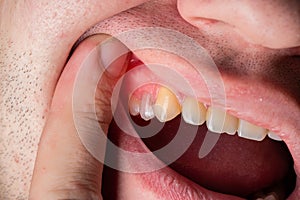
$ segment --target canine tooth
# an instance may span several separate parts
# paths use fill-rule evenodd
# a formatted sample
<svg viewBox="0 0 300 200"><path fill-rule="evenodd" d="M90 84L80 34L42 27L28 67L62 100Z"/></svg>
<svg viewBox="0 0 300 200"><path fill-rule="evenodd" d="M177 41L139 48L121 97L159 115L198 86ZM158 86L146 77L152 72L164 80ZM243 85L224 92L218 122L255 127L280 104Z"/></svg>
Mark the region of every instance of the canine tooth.
<svg viewBox="0 0 300 200"><path fill-rule="evenodd" d="M156 101L153 107L155 115L159 121L163 122L168 121L176 117L181 111L181 107L178 101L176 96L168 89L164 87L161 87L159 90Z"/></svg>
<svg viewBox="0 0 300 200"><path fill-rule="evenodd" d="M214 107L213 106L208 108L206 116L206 123L209 130L213 132L220 133L226 132L227 133L231 135L234 135L237 130L238 126L238 119L235 117L227 113L226 112L226 111L220 108Z"/></svg>
<svg viewBox="0 0 300 200"><path fill-rule="evenodd" d="M280 138L281 137L276 134L270 131L268 133L268 137L274 140L278 141L282 141L282 139Z"/></svg>
<svg viewBox="0 0 300 200"><path fill-rule="evenodd" d="M261 141L266 137L267 133L266 129L259 127L248 122L240 119L238 130L238 135L241 137L248 139L259 141Z"/></svg>
<svg viewBox="0 0 300 200"><path fill-rule="evenodd" d="M154 114L151 101L151 97L150 94L144 94L142 97L142 99L140 107L140 114L143 119L146 120L146 121L151 119L154 118Z"/></svg>
<svg viewBox="0 0 300 200"><path fill-rule="evenodd" d="M133 97L132 96L129 100L129 111L131 115L135 116L139 114L140 110L140 102L137 98Z"/></svg>
<svg viewBox="0 0 300 200"><path fill-rule="evenodd" d="M201 125L205 122L206 114L206 109L204 105L196 100L196 99L190 97L186 97L188 98L185 98L182 104L182 116L185 122L186 122L193 125Z"/></svg>

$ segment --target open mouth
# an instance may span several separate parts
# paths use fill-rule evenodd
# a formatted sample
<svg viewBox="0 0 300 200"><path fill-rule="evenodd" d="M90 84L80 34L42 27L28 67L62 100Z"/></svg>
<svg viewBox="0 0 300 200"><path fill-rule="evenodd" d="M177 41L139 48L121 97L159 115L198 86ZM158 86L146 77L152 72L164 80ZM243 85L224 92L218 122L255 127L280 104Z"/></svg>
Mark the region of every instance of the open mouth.
<svg viewBox="0 0 300 200"><path fill-rule="evenodd" d="M108 137L120 149L140 155L140 160L119 156L123 152L107 146L105 163L112 161L117 167L104 167L102 192L104 199L170 199L174 200L191 199L195 200L210 199L234 200L239 199L284 199L295 200L300 198L300 190L298 184L300 158L299 145L299 57L292 55L299 55L299 51L293 53L289 50L275 50L249 44L224 25L205 26L200 29L193 29L179 17L175 6L166 6L163 14L156 8L164 6L155 4L147 9L137 8L119 15L94 27L85 37L98 33L104 33L114 36L135 54L130 60L127 72L121 87L126 93L119 98L127 114L124 118L117 113L113 114L115 118L110 125ZM203 45L218 64L217 74L209 72L211 62L206 62L206 56L196 55L190 49L195 43ZM192 57L200 61L200 71L195 70L189 61L178 59L177 54L167 53L161 50L176 45L180 53L190 52ZM194 39L191 43L181 40L177 33L181 33ZM118 125L123 121L134 128L126 132ZM153 163L144 159L143 154L154 155ZM121 170L123 163L134 169ZM161 27L174 31L171 32L161 31ZM146 49L152 45L157 49ZM166 146L170 148L160 153ZM157 167L157 163L164 164ZM144 35L145 28L149 27ZM149 70L150 65L154 67Z"/></svg>
<svg viewBox="0 0 300 200"><path fill-rule="evenodd" d="M162 84L156 84L157 80L155 75L152 76L147 67L134 55L129 63L128 70L137 70L128 78L129 82L125 82L123 87L127 88L137 84L136 79L149 79L149 84L144 84L133 92L126 94L125 106L130 114L131 123L140 138L129 134L121 130L115 121L111 123L108 137L115 144L126 151L139 152L151 151L161 161L167 165L163 168L151 172L139 173L134 174L143 186L157 194L157 199L264 199L268 200L297 199L298 195L297 178L297 162L294 163L293 157L297 155L297 147L293 139L297 130L292 121L274 119L282 110L289 109L283 105L283 109L271 110L278 102L282 102L282 94L269 86L251 82L252 86L248 85L252 78L247 79L243 78L235 79L222 74L227 99L226 106L219 102L213 104L203 83L196 82L202 78L188 77L195 92L193 96L184 90L166 82ZM114 191L118 191L119 174L124 173L111 168L105 167L103 178L104 185L102 189L104 199L123 199ZM165 154L155 153L160 149L171 143L179 132L182 132L179 142ZM185 145L189 146L179 157L170 162L170 157ZM269 100L268 95L273 92L277 93L278 100ZM107 157L118 157L107 147ZM188 139L194 134L194 138L192 142ZM178 69L178 73L184 74Z"/></svg>

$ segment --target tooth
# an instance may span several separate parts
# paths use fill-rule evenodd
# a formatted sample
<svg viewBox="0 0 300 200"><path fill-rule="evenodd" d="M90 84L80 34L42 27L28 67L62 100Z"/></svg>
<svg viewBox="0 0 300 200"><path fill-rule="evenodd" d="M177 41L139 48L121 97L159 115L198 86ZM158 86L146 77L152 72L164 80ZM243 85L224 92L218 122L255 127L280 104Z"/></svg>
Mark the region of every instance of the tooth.
<svg viewBox="0 0 300 200"><path fill-rule="evenodd" d="M190 97L186 97L188 98L185 98L182 104L182 116L185 122L186 122L193 125L201 125L205 122L206 114L206 109L204 105L196 100L196 99Z"/></svg>
<svg viewBox="0 0 300 200"><path fill-rule="evenodd" d="M274 196L276 195L271 194L267 196L263 199L266 200L277 200L279 199Z"/></svg>
<svg viewBox="0 0 300 200"><path fill-rule="evenodd" d="M278 141L282 141L282 139L276 134L270 131L268 133L268 137L274 140Z"/></svg>
<svg viewBox="0 0 300 200"><path fill-rule="evenodd" d="M264 194L263 196L265 197L259 197L254 200L279 200L279 199L276 195L272 194L270 194L266 196Z"/></svg>
<svg viewBox="0 0 300 200"><path fill-rule="evenodd" d="M221 133L225 132L231 135L234 135L237 130L238 126L238 119L235 117L229 114L224 110L223 109L211 106L211 107L208 108L206 116L206 123L209 130L213 132L220 133Z"/></svg>
<svg viewBox="0 0 300 200"><path fill-rule="evenodd" d="M129 100L129 104L128 102L129 107L129 111L131 115L135 116L139 114L140 110L140 101L135 97L131 97Z"/></svg>
<svg viewBox="0 0 300 200"><path fill-rule="evenodd" d="M225 117L226 115L225 111L219 108L213 107L209 107L207 111L206 120L206 124L208 129L213 132L218 133L222 133L223 131L223 126L225 121Z"/></svg>
<svg viewBox="0 0 300 200"><path fill-rule="evenodd" d="M225 132L230 135L234 135L236 132L238 128L238 118L235 117L228 113L226 113L225 123L223 128L223 132Z"/></svg>
<svg viewBox="0 0 300 200"><path fill-rule="evenodd" d="M266 129L259 127L248 122L243 120L240 120L238 130L238 135L241 137L248 139L259 141L261 141L266 137L267 133Z"/></svg>
<svg viewBox="0 0 300 200"><path fill-rule="evenodd" d="M143 119L146 120L146 121L151 119L154 118L154 113L152 107L151 97L150 94L144 94L142 97L142 99L140 107L140 114Z"/></svg>
<svg viewBox="0 0 300 200"><path fill-rule="evenodd" d="M168 89L164 87L161 87L159 90L156 101L153 107L155 115L159 121L163 122L168 121L176 117L181 112L181 108L176 96Z"/></svg>

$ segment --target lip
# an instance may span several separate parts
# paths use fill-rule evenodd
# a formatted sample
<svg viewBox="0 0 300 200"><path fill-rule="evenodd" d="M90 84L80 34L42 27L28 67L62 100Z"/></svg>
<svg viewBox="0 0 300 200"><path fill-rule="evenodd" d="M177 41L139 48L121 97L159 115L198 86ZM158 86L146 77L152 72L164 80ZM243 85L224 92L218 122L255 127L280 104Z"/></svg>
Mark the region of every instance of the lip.
<svg viewBox="0 0 300 200"><path fill-rule="evenodd" d="M175 200L188 199L198 200L209 199L236 200L240 200L242 198L210 191L194 183L175 172L171 168L167 167L155 172L140 175L136 175L149 189L154 191L159 198L157 199L173 199ZM165 190L166 186L168 187L168 191Z"/></svg>
<svg viewBox="0 0 300 200"><path fill-rule="evenodd" d="M297 119L300 115L299 108L294 100L281 91L269 85L263 84L263 81L258 81L252 78L247 78L238 76L230 77L222 74L222 78L225 86L226 100L225 106L219 101L215 101L217 105L224 107L232 114L240 118L270 130L278 134L286 143L294 159L294 165L297 176L297 186L299 179L299 162L297 162L299 155L296 144L299 143L299 138L297 138L297 131L300 128ZM155 188L161 185L162 177L172 177L179 186L170 191L182 193L181 188L188 187L195 196L200 199L204 199L203 195L213 199L232 199L235 197L216 193L209 191L181 176L168 167L154 172L141 175L135 175L146 185L151 189L164 195L169 195L163 192L163 188ZM185 77L183 78L189 80L193 89L196 93L192 94L187 94L183 88L174 88L178 95L179 99L185 96L195 95L199 100L208 105L212 104L209 97L209 93L205 86L205 81L200 76L194 76L192 80L188 74L193 74L193 69L175 56L171 59L173 63L178 63L170 69ZM143 80L143 83L154 83L161 82L157 76L151 76L148 66L143 65L127 77L130 82L126 82L129 91L133 91L140 83L139 80ZM154 55L153 51L149 57L149 52L142 52L140 51L135 54L145 63L164 63L164 66L170 66L170 63L165 62L164 56L161 54L162 60L160 60L158 55ZM158 87L149 87L153 89L148 90L148 86L137 89L134 95L138 97L146 91L155 97ZM290 194L289 200L299 199L299 188L297 187L291 196ZM175 85L166 81L165 85ZM288 116L283 119L275 116ZM280 107L277 105L283 105Z"/></svg>
<svg viewBox="0 0 300 200"><path fill-rule="evenodd" d="M297 183L296 188L288 199L295 200L300 198L299 178L300 172L300 152L297 147L300 143L299 133L300 127L299 118L300 120L299 94L297 94L297 84L291 92L287 91L282 82L276 83L275 79L267 80L257 72L245 73L239 73L239 70L232 73L228 73L231 69L223 63L222 60L217 60L218 64L218 68L222 78L225 88L226 104L221 100L216 99L214 103L225 108L232 114L237 117L248 121L273 131L281 137L287 145L293 157L295 170L297 174ZM198 74L192 78L191 74L195 74L190 65L175 56L168 60L165 57L154 52L140 51L136 51L135 54L145 63L159 63L170 67L187 80L192 80L190 83L196 97L202 102L208 105L212 104L204 79ZM202 196L198 196L199 199L232 199L237 197L228 197L221 194L214 193L194 184L167 167L167 168L151 173L136 175L131 175L140 180L149 190L157 193L161 193L162 198L173 199L172 194L164 193L164 189L158 184L154 184L161 182L160 176L166 177L169 174L173 174L176 179L183 184L195 189ZM128 29L125 22L123 29L118 26L118 30L106 26L104 22L84 35L84 37L99 32L105 32L117 37L119 33ZM147 70L143 68L140 72L140 77L147 77ZM118 21L128 13L122 14L112 19ZM179 98L184 92L177 88ZM138 20L144 27L147 23ZM154 78L149 82L155 82L158 80ZM245 43L241 43L243 47L248 47ZM213 55L217 55L219 52L212 52ZM205 45L208 49L212 48L208 45ZM181 191L174 189L174 192ZM130 44L126 44L130 49ZM257 54L261 53L258 49ZM249 59L255 59L255 56ZM292 95L296 93L296 97Z"/></svg>
<svg viewBox="0 0 300 200"><path fill-rule="evenodd" d="M180 194L187 193L186 195L192 195L195 197L194 199L240 199L240 198L225 195L206 190L200 186L195 184L171 170L170 168L166 167L164 169L150 173L142 174L136 174L126 175L129 179L133 180L138 180L143 187L151 191L157 195L157 199L175 199L172 196L172 192L179 193L178 199L182 199L184 196L180 196ZM150 62L153 60L166 64L165 66L171 66L170 64L162 62L167 59L157 57L153 57L153 53L150 57L146 51L144 54L143 55L142 51L136 53L145 63ZM231 87L235 87L239 89L244 80L237 76L228 80L223 77L227 76L222 76L224 80L225 86L232 84ZM190 66L181 65L183 64L181 60L176 60L176 56L169 59L178 64L178 67L183 68L187 71L187 69L192 69ZM149 77L148 69L144 67L139 70L139 77L142 78ZM161 183L169 184L170 180L170 175L173 175L172 181L174 189L172 190L168 189L168 193ZM289 198L290 200L299 199L299 188L298 185L293 193ZM286 102L289 106L283 107L284 109L297 108L290 105L298 105L295 103L293 104L293 98L289 97ZM124 144L125 144L124 148L130 150L131 147L135 150L135 145L129 145L128 140L123 139ZM296 149L297 146L286 142L291 152L297 152ZM198 92L202 97L206 95L205 90L196 90L197 82L193 82L195 86L195 91L201 91L203 92ZM227 103L231 102L239 104L240 99L228 99ZM286 127L294 127L292 121L284 121L290 124L285 124ZM293 136L289 135L283 135L283 140L288 140L285 138L293 138ZM264 87L259 87L266 90L273 89L266 86ZM274 94L280 94L285 97L284 93L278 91ZM240 94L243 95L251 94L248 98L252 98L253 93ZM298 126L295 126L295 130L291 129L290 130L296 133ZM209 98L202 98L203 100L207 99L207 104L209 104ZM295 145L298 142L296 137L294 137ZM295 165L297 171L298 165L295 159ZM260 95L266 95L262 97L268 97L268 93ZM273 98L279 100L274 103L280 103L279 98ZM270 103L269 108L275 105ZM201 82L201 80L196 77L197 81ZM176 65L174 68L172 65L172 70L176 69ZM248 111L245 107L244 113ZM271 117L271 114L267 115L266 113L267 117ZM248 106L254 104L254 103L245 105ZM167 178L162 180L161 177L165 177ZM228 90L226 94L233 90ZM134 80L129 77L128 81L129 80ZM299 184L299 178L296 183ZM132 85L136 85L133 81ZM262 90L254 90L258 92ZM234 93L230 96L234 97ZM157 80L153 79L154 83ZM253 87L257 85L255 83ZM260 121L257 118L256 121ZM238 111L238 109L234 108ZM249 115L251 116L251 112ZM294 160L295 158L293 154Z"/></svg>
<svg viewBox="0 0 300 200"><path fill-rule="evenodd" d="M103 177L107 176L106 180L111 185L104 185L104 198L111 199L114 193L112 188L117 188L118 183L111 183L111 178L118 175L118 180L123 180L122 185L125 181L127 184L126 191L120 189L121 196L125 199L138 199L142 197L148 199L171 199L175 200L188 199L198 200L209 199L236 200L243 199L241 198L219 193L208 190L193 182L174 171L170 167L166 166L164 168L150 172L144 173L126 173L109 168L109 172ZM146 153L150 151L144 144L140 138L132 137L121 131L114 121L111 123L111 132L115 134L109 134L110 139L120 147L130 152L142 152ZM135 187L142 186L141 190L146 194L149 193L149 196L141 196L139 191L135 195L130 192L135 191ZM126 193L131 193L127 198ZM113 154L113 152L110 154L108 149L109 156ZM117 197L112 199L118 199Z"/></svg>

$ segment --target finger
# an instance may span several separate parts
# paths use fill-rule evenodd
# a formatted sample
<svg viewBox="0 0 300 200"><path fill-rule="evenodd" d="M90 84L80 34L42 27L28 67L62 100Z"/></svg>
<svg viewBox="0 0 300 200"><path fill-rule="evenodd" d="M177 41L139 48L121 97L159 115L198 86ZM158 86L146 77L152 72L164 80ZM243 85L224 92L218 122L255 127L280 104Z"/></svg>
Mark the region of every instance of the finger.
<svg viewBox="0 0 300 200"><path fill-rule="evenodd" d="M97 116L105 133L107 133L108 126L112 118L110 104L110 100L113 88L118 79L124 72L123 66L128 58L128 54L124 54L115 62L108 67L104 66L105 60L99 58L109 57L120 48L126 49L127 48L115 39L111 40L114 45L104 45L104 48L94 48L100 43L108 39L109 35L98 35L89 38L78 47L67 64L58 82L53 98L49 116L43 131L39 146L30 192L30 200L41 199L101 199L101 183L103 164L93 157L83 144L80 138L73 118L74 114L74 110L72 102L74 87L77 82L78 74L81 69L92 65L104 72L101 78L101 81L95 95L96 101ZM87 118L83 115L83 119L94 120ZM113 49L113 51L107 51L108 48ZM82 96L87 99L92 97ZM89 53L89 59L85 58ZM93 72L88 73L93 74Z"/></svg>

